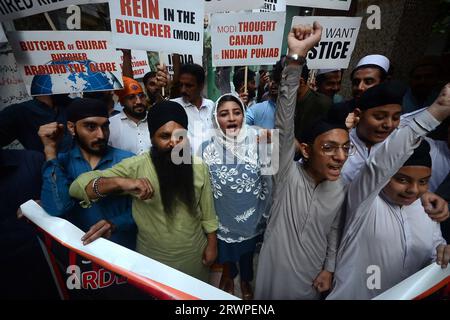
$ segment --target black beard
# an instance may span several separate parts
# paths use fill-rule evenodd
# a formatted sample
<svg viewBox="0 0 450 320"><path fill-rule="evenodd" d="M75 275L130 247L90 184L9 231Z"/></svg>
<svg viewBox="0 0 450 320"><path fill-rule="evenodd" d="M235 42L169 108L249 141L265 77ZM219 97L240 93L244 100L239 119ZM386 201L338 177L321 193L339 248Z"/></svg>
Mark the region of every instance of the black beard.
<svg viewBox="0 0 450 320"><path fill-rule="evenodd" d="M124 108L124 112L129 115L135 118L140 119L144 119L147 113L147 109L146 109L145 105L142 105L145 111L140 113L136 112L135 112L133 108Z"/></svg>
<svg viewBox="0 0 450 320"><path fill-rule="evenodd" d="M107 151L107 141L105 140L101 140L97 142L97 144L101 144L101 148L97 150L93 149L86 143L81 139L79 137L77 133L75 131L75 135L74 138L79 147L88 153L91 154L98 156L102 156L101 157L105 155Z"/></svg>
<svg viewBox="0 0 450 320"><path fill-rule="evenodd" d="M174 216L173 208L176 201L182 201L189 208L189 212L191 215L195 215L194 207L195 199L194 180L192 162L188 163L174 164L171 159L171 155L172 149L166 150L160 150L153 146L151 146L150 155L156 170L159 182L161 197L165 213L169 216Z"/></svg>

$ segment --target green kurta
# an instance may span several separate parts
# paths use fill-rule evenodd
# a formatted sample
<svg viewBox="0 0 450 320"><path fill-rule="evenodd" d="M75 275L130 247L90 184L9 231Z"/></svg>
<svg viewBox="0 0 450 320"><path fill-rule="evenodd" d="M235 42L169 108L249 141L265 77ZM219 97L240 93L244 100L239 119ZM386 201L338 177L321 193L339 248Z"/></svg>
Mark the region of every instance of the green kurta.
<svg viewBox="0 0 450 320"><path fill-rule="evenodd" d="M194 216L190 214L186 205L179 200L174 207L176 213L173 218L168 218L164 211L160 193L157 174L148 151L140 155L126 159L109 169L101 171L94 171L83 174L74 181L70 188L70 196L82 200L82 205L87 206L91 203L85 191L87 184L95 178L101 177L148 178L154 189L154 194L152 198L144 201L133 197L132 214L138 228L137 243L137 252L156 260L204 281L208 281L208 268L202 264L202 255L207 244L206 233L212 233L218 229L218 220L215 212L208 170L207 166L199 159L193 164L196 205L196 212Z"/></svg>

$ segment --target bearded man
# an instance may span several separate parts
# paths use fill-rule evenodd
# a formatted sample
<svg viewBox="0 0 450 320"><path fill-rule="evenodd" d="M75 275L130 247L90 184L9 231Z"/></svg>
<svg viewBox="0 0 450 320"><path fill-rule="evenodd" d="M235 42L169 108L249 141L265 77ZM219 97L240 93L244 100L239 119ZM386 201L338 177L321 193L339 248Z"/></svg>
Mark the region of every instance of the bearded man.
<svg viewBox="0 0 450 320"><path fill-rule="evenodd" d="M131 214L131 198L114 196L108 201L99 201L87 211L80 207L77 201L69 196L69 187L73 180L81 174L93 170L109 168L120 161L134 155L129 152L108 146L109 130L108 108L106 104L100 100L87 98L74 100L67 108L67 128L73 138L73 145L69 152L57 153L58 147L64 135L64 124L54 122L44 125L39 128L38 134L43 144L46 161L43 168L43 183L41 197L41 203L43 207L50 215L63 217L87 233L82 239L83 243L87 244L101 237L106 237L115 242L131 249L135 248L136 229Z"/></svg>
<svg viewBox="0 0 450 320"><path fill-rule="evenodd" d="M189 142L186 136L188 125L188 119L185 109L179 104L172 101L164 101L154 105L150 110L147 119L152 145L150 151L123 161L110 169L90 172L82 175L71 184L70 195L81 200L85 206L91 205L94 200L120 193L133 195L132 214L138 228L137 243L137 251L140 253L192 276L204 281L208 280L209 267L217 257L217 244L216 231L218 227L218 221L214 208L208 169L200 159L191 157Z"/></svg>

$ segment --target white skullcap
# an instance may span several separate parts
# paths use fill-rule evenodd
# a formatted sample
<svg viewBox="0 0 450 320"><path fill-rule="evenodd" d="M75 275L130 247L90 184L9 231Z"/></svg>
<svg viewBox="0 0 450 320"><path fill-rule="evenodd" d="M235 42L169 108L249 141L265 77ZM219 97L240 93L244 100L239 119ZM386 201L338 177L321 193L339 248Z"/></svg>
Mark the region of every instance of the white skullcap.
<svg viewBox="0 0 450 320"><path fill-rule="evenodd" d="M373 55L368 55L364 57L360 60L355 68L356 69L362 66L367 65L376 65L382 68L386 73L389 71L390 63L389 59L386 57L382 55L375 54Z"/></svg>
<svg viewBox="0 0 450 320"><path fill-rule="evenodd" d="M342 70L340 69L318 69L316 74L317 76L322 74L338 71Z"/></svg>

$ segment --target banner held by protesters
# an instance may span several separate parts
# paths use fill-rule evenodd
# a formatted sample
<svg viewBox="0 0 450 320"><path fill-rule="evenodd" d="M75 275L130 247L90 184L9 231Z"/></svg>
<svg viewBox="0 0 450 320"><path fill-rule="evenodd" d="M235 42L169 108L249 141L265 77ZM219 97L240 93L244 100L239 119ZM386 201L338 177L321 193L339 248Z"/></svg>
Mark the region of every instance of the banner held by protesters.
<svg viewBox="0 0 450 320"><path fill-rule="evenodd" d="M148 59L147 53L146 51L138 50L132 50L131 52L132 58L131 65L132 63L133 75L134 79L136 79L143 78L145 74L151 71L151 70ZM123 54L119 50L121 64L120 62L120 65L122 69L123 61Z"/></svg>
<svg viewBox="0 0 450 320"><path fill-rule="evenodd" d="M68 7L72 5L92 4L97 3L101 3L108 2L108 0L60 0L56 1L44 0L17 0L15 1L0 1L0 22L29 16L41 13L55 10Z"/></svg>
<svg viewBox="0 0 450 320"><path fill-rule="evenodd" d="M204 7L203 0L178 1L176 0L155 0L150 2L141 0L132 1L120 0L120 1L110 1L111 28L113 35L113 40L116 47L121 48L136 49L150 51L166 51L180 53L185 53L202 55L203 51L203 29Z"/></svg>
<svg viewBox="0 0 450 320"><path fill-rule="evenodd" d="M122 89L122 74L119 57L111 45L111 32L99 31L94 33L89 31L20 31L18 32L9 32L8 37L28 92L31 96L109 90Z"/></svg>
<svg viewBox="0 0 450 320"><path fill-rule="evenodd" d="M360 17L333 17L311 16L307 17L301 16L294 16L292 22L292 26L300 24L311 24L317 20L323 27L322 37L320 42L314 47L310 51L307 56L307 61L309 69L347 69L355 46L362 18Z"/></svg>
<svg viewBox="0 0 450 320"><path fill-rule="evenodd" d="M271 65L276 63L280 59L286 12L266 12L264 13L231 13L213 14L211 20L212 62L213 67L228 66L257 65Z"/></svg>
<svg viewBox="0 0 450 320"><path fill-rule="evenodd" d="M275 11L284 12L286 11L286 0L266 0L264 1L264 5L262 8L258 9L254 9L251 11L256 12L271 12Z"/></svg>
<svg viewBox="0 0 450 320"><path fill-rule="evenodd" d="M150 258L105 239L100 238L85 247L80 239L85 233L64 219L50 216L35 202L31 200L20 206L24 216L64 246L104 268L114 272L119 275L127 277L128 281L161 299L190 299L238 300L238 298L199 280Z"/></svg>
<svg viewBox="0 0 450 320"><path fill-rule="evenodd" d="M233 11L250 10L264 7L265 0L248 0L244 1L240 0L225 0L227 1L219 0L204 0L205 6L205 13L213 13L229 11Z"/></svg>
<svg viewBox="0 0 450 320"><path fill-rule="evenodd" d="M13 104L18 103L32 99L27 93L24 83L18 70L17 64L13 54L10 48L0 52L0 110L8 106Z"/></svg>
<svg viewBox="0 0 450 320"><path fill-rule="evenodd" d="M180 63L183 64L197 64L202 65L202 56L189 54L181 54L180 57ZM174 75L173 62L173 55L170 53L165 52L161 52L161 62L165 64L170 75Z"/></svg>

